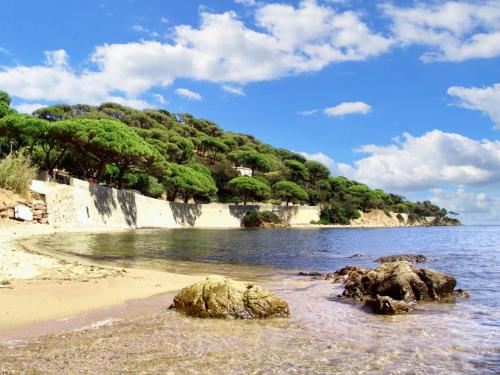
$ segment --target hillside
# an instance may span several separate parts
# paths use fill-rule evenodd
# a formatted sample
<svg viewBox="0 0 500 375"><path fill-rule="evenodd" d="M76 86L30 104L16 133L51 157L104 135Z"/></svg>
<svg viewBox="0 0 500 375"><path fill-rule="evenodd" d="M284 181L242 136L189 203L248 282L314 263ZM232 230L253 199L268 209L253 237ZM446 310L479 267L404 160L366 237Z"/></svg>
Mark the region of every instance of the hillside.
<svg viewBox="0 0 500 375"><path fill-rule="evenodd" d="M407 214L410 223L429 216L445 219L447 211L429 202L411 202L399 195L391 194L339 176L331 176L329 171L323 164L305 159L302 155L266 144L249 135L224 131L215 123L186 114L174 114L162 109L149 109L140 111L114 103L104 103L100 106L80 105L57 105L37 110L31 115L18 114L11 108L9 95L0 91L0 159L12 151L27 154L38 168L52 174L55 170L64 171L72 176L115 187L136 190L148 196L174 200L205 202L258 202L267 201L275 203L320 205L322 209L321 223L335 223L346 224L360 216L359 211L366 212L376 209Z"/></svg>

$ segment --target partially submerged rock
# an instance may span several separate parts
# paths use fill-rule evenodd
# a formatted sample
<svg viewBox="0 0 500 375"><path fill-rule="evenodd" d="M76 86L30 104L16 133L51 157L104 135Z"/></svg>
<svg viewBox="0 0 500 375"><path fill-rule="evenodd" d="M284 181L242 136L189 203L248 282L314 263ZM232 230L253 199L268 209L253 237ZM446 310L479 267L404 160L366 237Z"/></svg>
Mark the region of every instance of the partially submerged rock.
<svg viewBox="0 0 500 375"><path fill-rule="evenodd" d="M455 297L459 298L468 299L469 299L471 295L469 291L465 289L456 289L455 292Z"/></svg>
<svg viewBox="0 0 500 375"><path fill-rule="evenodd" d="M355 266L345 267L336 272L339 276L343 276L345 280L345 288L341 296L347 298L366 303L377 313L392 314L409 311L410 307L398 302L415 303L419 301L438 301L453 294L457 282L453 277L431 269L417 269L410 263L405 261L385 263L374 269L370 270Z"/></svg>
<svg viewBox="0 0 500 375"><path fill-rule="evenodd" d="M420 254L397 254L399 255L394 255L381 257L376 260L377 262L382 263L401 261L407 261L413 263L420 263L427 262L428 260L424 255Z"/></svg>
<svg viewBox="0 0 500 375"><path fill-rule="evenodd" d="M218 276L210 276L202 280L183 289L177 294L171 307L183 312L191 316L203 318L246 319L263 318L290 317L289 306L286 302L267 290L259 286L253 285L246 285L226 277Z"/></svg>
<svg viewBox="0 0 500 375"><path fill-rule="evenodd" d="M390 297L386 296L376 296L378 297L368 299L365 301L365 305L370 307L375 313L385 315L389 315L400 314L408 312L413 308L414 303L409 303L402 301L395 300Z"/></svg>

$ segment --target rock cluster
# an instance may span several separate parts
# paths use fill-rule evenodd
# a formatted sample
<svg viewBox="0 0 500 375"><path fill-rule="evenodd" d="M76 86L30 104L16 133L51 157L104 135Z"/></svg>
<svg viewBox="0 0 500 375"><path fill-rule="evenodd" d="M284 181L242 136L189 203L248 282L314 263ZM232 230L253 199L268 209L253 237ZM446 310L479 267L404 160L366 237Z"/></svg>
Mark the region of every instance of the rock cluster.
<svg viewBox="0 0 500 375"><path fill-rule="evenodd" d="M355 266L350 266L337 270L336 275L344 277L345 288L341 296L361 302L372 308L374 312L384 314L392 314L409 312L418 301L439 301L449 296L453 296L456 281L453 277L434 270L415 268L411 263L403 261L385 263L374 269L370 270Z"/></svg>
<svg viewBox="0 0 500 375"><path fill-rule="evenodd" d="M428 261L428 260L424 255L420 254L397 254L399 255L394 255L381 257L376 260L376 261L380 263L384 263L400 261L405 261L413 263L423 263Z"/></svg>
<svg viewBox="0 0 500 375"><path fill-rule="evenodd" d="M20 201L14 202L0 201L0 218L7 219L13 219L21 221L34 221L39 223L44 224L48 223L47 207L44 201L40 200L34 200L32 201Z"/></svg>
<svg viewBox="0 0 500 375"><path fill-rule="evenodd" d="M177 294L171 307L188 315L196 317L205 318L244 319L290 317L289 306L286 302L267 290L259 286L253 285L246 285L226 277L216 276L211 276L202 280L183 289Z"/></svg>

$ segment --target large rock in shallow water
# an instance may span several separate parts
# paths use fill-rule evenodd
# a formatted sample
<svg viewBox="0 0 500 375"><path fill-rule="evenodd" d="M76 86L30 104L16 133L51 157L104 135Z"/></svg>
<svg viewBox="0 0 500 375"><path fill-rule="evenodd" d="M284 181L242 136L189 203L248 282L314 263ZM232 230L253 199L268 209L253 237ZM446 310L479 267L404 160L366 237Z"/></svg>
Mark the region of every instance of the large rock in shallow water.
<svg viewBox="0 0 500 375"><path fill-rule="evenodd" d="M364 302L372 308L375 312L387 314L402 312L407 308L402 305L397 305L394 301L401 301L408 303L424 300L437 301L444 297L452 295L457 282L453 277L431 269L417 269L409 262L402 261L386 263L374 269L369 270L358 267L346 267L336 272L345 277L345 289L342 296ZM380 297L389 297L381 301Z"/></svg>
<svg viewBox="0 0 500 375"><path fill-rule="evenodd" d="M246 319L284 317L289 317L290 313L288 303L267 290L259 286L253 285L246 285L228 278L219 276L210 276L201 281L191 285L181 290L174 299L172 307L191 316L205 318Z"/></svg>
<svg viewBox="0 0 500 375"><path fill-rule="evenodd" d="M381 257L376 260L377 262L382 263L401 261L407 261L413 263L421 263L426 262L428 261L426 257L424 255L420 254L400 254L398 255L394 255Z"/></svg>

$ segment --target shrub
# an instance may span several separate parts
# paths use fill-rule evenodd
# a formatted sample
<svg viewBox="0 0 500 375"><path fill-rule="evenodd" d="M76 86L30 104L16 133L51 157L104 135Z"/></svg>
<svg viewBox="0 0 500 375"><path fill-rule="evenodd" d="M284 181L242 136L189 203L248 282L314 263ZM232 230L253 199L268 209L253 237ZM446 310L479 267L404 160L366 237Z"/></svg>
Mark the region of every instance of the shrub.
<svg viewBox="0 0 500 375"><path fill-rule="evenodd" d="M281 224L282 222L278 215L273 212L269 211L261 211L253 210L246 213L242 220L242 225L245 227L261 227L267 224Z"/></svg>
<svg viewBox="0 0 500 375"><path fill-rule="evenodd" d="M25 153L19 153L17 154L10 154L0 161L0 187L14 192L21 195L26 196L28 193L31 181L35 178L37 171L36 167L33 166L30 158Z"/></svg>

